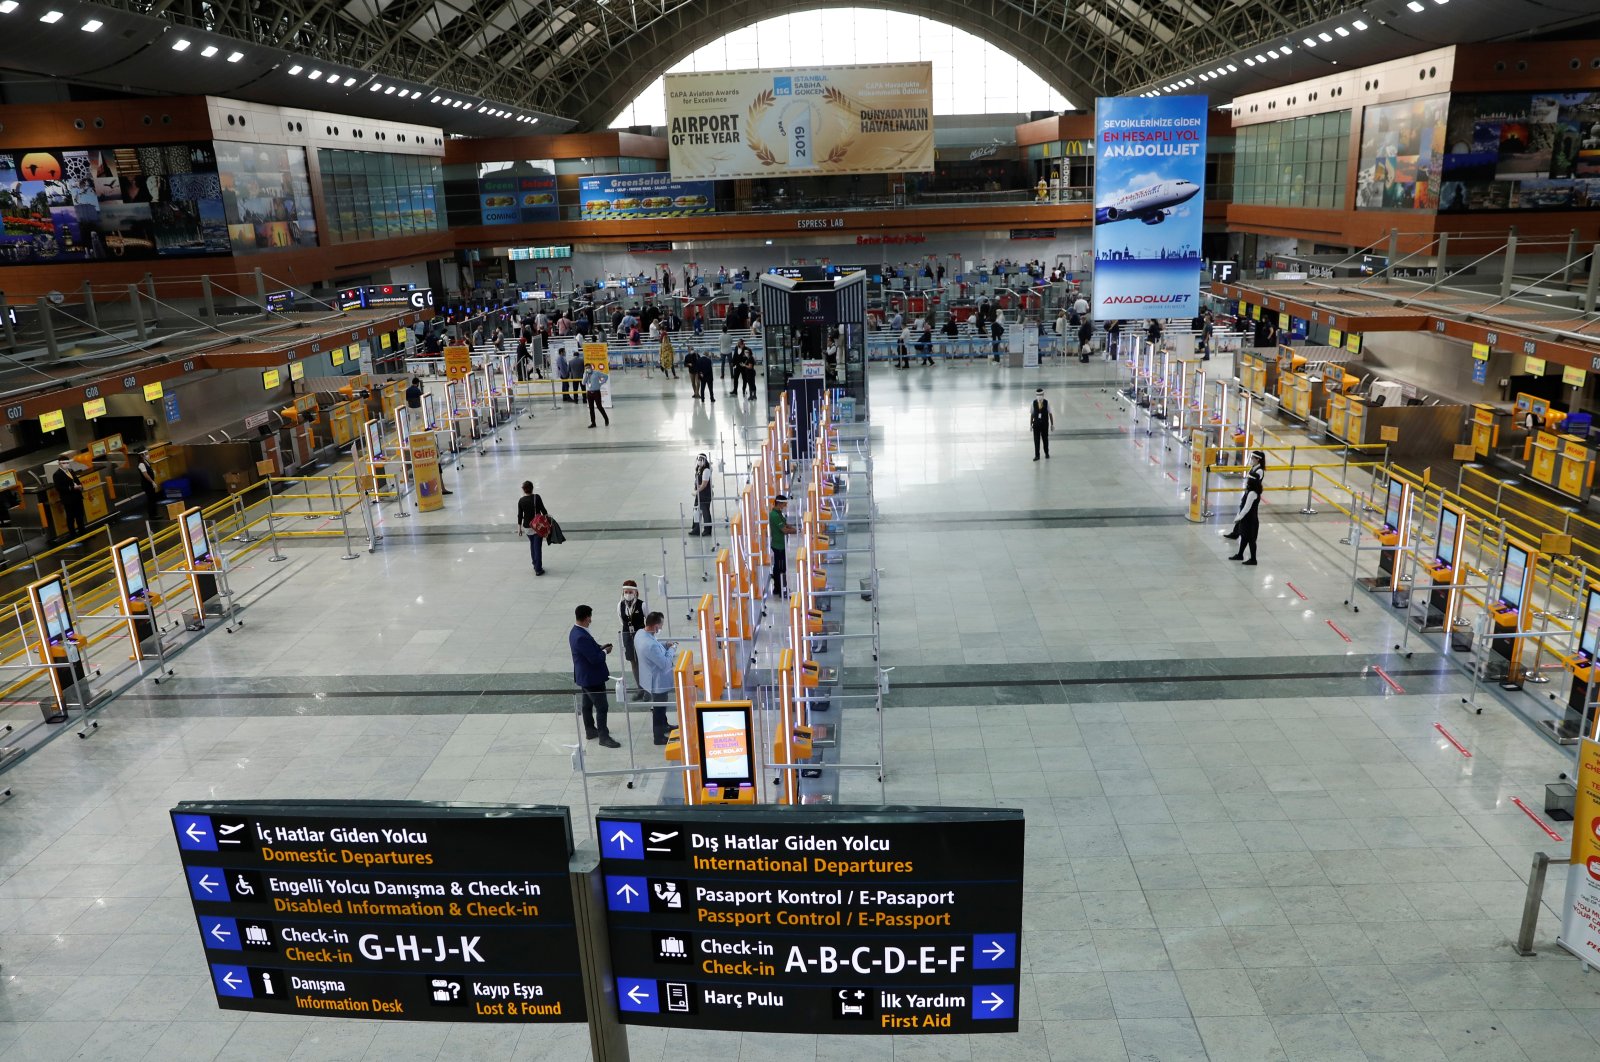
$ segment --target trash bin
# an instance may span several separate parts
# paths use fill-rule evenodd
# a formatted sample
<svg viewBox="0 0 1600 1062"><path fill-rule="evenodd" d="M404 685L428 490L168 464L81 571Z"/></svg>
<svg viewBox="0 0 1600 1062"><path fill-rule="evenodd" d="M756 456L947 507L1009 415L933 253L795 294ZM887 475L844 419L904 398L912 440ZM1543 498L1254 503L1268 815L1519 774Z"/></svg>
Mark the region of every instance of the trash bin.
<svg viewBox="0 0 1600 1062"><path fill-rule="evenodd" d="M1410 584L1402 582L1392 591L1392 607L1401 610L1407 609L1410 602Z"/></svg>
<svg viewBox="0 0 1600 1062"><path fill-rule="evenodd" d="M1452 625L1450 633L1450 645L1452 650L1458 652L1470 652L1472 648L1473 634L1471 624L1465 620L1457 620Z"/></svg>
<svg viewBox="0 0 1600 1062"><path fill-rule="evenodd" d="M861 593L860 594L861 599L865 601L871 601L873 596L872 581L871 577L860 579L859 585Z"/></svg>

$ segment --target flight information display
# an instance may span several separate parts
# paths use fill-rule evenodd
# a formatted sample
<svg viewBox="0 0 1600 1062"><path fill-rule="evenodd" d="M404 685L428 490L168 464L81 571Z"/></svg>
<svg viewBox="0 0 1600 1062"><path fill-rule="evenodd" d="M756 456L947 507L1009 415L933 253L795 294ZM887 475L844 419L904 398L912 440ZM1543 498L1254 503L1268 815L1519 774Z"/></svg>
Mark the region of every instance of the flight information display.
<svg viewBox="0 0 1600 1062"><path fill-rule="evenodd" d="M567 808L524 805L458 805L395 801L307 802L185 802L170 812L217 1002L222 1009L316 1016L469 1022L582 1022L586 1016L569 871L572 842Z"/></svg>
<svg viewBox="0 0 1600 1062"><path fill-rule="evenodd" d="M918 1034L1016 1032L1017 1024L1025 816L1020 810L841 806L832 808L603 808L597 822L616 997L624 1024L761 1032L856 1034Z"/></svg>

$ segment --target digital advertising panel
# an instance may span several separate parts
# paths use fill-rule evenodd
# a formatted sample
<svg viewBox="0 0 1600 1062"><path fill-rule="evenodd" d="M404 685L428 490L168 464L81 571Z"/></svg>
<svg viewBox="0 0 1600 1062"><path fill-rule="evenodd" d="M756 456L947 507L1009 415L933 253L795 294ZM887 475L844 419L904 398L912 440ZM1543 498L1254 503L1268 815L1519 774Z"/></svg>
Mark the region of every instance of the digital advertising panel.
<svg viewBox="0 0 1600 1062"><path fill-rule="evenodd" d="M478 183L482 222L486 225L511 224L559 220L556 177L547 173L519 172L531 164L517 163L510 168L491 169L488 165L480 167Z"/></svg>
<svg viewBox="0 0 1600 1062"><path fill-rule="evenodd" d="M1175 96L1164 98L1099 98L1096 111L1094 316L1100 320L1139 318L1191 318L1197 309L1202 268L1201 249L1204 201L1207 97Z"/></svg>
<svg viewBox="0 0 1600 1062"><path fill-rule="evenodd" d="M930 171L935 167L931 62L669 74L664 77L670 172L677 180L778 177L787 173L817 175Z"/></svg>
<svg viewBox="0 0 1600 1062"><path fill-rule="evenodd" d="M658 172L580 178L581 217L585 220L614 220L645 217L678 217L714 213L714 183L707 181L674 181L670 173Z"/></svg>
<svg viewBox="0 0 1600 1062"><path fill-rule="evenodd" d="M1438 206L1441 175L1444 161L1445 123L1448 95L1436 95L1364 108L1356 190L1357 209L1408 209L1431 210Z"/></svg>
<svg viewBox="0 0 1600 1062"><path fill-rule="evenodd" d="M1440 214L1507 210L1543 210L1600 209L1600 90L1553 91L1455 94L1450 98L1438 206Z"/></svg>

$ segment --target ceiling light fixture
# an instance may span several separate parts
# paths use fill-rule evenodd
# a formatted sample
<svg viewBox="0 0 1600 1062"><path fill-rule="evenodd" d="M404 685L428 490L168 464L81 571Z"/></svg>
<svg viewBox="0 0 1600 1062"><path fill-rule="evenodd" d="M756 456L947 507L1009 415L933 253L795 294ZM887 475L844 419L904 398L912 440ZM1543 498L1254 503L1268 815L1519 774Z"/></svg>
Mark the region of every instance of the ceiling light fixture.
<svg viewBox="0 0 1600 1062"><path fill-rule="evenodd" d="M1290 46L1285 44L1279 46L1280 52L1285 55L1290 54L1292 50Z"/></svg>
<svg viewBox="0 0 1600 1062"><path fill-rule="evenodd" d="M0 0L0 14L9 14L15 11L20 5L18 0Z"/></svg>
<svg viewBox="0 0 1600 1062"><path fill-rule="evenodd" d="M1308 48L1314 48L1318 45L1315 39L1309 37L1303 39L1303 45Z"/></svg>
<svg viewBox="0 0 1600 1062"><path fill-rule="evenodd" d="M192 45L189 40L180 38L174 41L171 47L172 50L180 52L187 50Z"/></svg>
<svg viewBox="0 0 1600 1062"><path fill-rule="evenodd" d="M1232 64L1227 64L1227 70L1231 73L1238 72L1238 67Z"/></svg>
<svg viewBox="0 0 1600 1062"><path fill-rule="evenodd" d="M1244 62L1247 67L1252 67L1256 65L1254 60L1250 58L1245 58Z"/></svg>
<svg viewBox="0 0 1600 1062"><path fill-rule="evenodd" d="M440 102L440 96L435 95L430 98L430 103L436 104Z"/></svg>
<svg viewBox="0 0 1600 1062"><path fill-rule="evenodd" d="M1342 38L1350 36L1349 30L1341 26L1335 28L1334 33Z"/></svg>
<svg viewBox="0 0 1600 1062"><path fill-rule="evenodd" d="M1258 53L1254 57L1257 63L1264 64L1268 61L1264 55Z"/></svg>
<svg viewBox="0 0 1600 1062"><path fill-rule="evenodd" d="M1275 59L1279 58L1279 52L1275 49L1269 49L1267 54L1270 58Z"/></svg>
<svg viewBox="0 0 1600 1062"><path fill-rule="evenodd" d="M1365 31L1368 27L1367 23L1359 19L1354 19L1352 23L1353 28L1359 31Z"/></svg>
<svg viewBox="0 0 1600 1062"><path fill-rule="evenodd" d="M236 63L242 60L244 56L243 51L233 51L227 57L227 62L232 63Z"/></svg>
<svg viewBox="0 0 1600 1062"><path fill-rule="evenodd" d="M64 16L61 11L51 10L40 16L39 21L48 24L53 24L61 20Z"/></svg>
<svg viewBox="0 0 1600 1062"><path fill-rule="evenodd" d="M202 49L201 53L202 57L209 58L215 56L219 50L217 46L213 45L208 45Z"/></svg>
<svg viewBox="0 0 1600 1062"><path fill-rule="evenodd" d="M383 87L381 82L374 81L369 87L369 91L373 92L377 92L381 91Z"/></svg>
<svg viewBox="0 0 1600 1062"><path fill-rule="evenodd" d="M306 77L311 80L320 80L322 76L322 71L314 69L306 74Z"/></svg>
<svg viewBox="0 0 1600 1062"><path fill-rule="evenodd" d="M293 65L288 69L287 73L292 76L297 76L303 71L303 66L299 65Z"/></svg>
<svg viewBox="0 0 1600 1062"><path fill-rule="evenodd" d="M1333 38L1326 32L1319 32L1318 37L1322 42L1327 43L1332 42Z"/></svg>
<svg viewBox="0 0 1600 1062"><path fill-rule="evenodd" d="M87 20L81 27L82 32L94 33L104 26L102 21L95 19Z"/></svg>
<svg viewBox="0 0 1600 1062"><path fill-rule="evenodd" d="M357 79L354 76L344 78L343 84L345 87L349 87L355 84Z"/></svg>

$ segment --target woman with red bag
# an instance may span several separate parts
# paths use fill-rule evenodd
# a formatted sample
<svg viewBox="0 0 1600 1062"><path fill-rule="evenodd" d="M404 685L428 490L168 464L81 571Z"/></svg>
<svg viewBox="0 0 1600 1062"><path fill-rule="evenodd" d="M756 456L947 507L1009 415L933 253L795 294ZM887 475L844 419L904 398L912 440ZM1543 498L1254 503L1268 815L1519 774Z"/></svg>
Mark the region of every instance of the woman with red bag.
<svg viewBox="0 0 1600 1062"><path fill-rule="evenodd" d="M537 577L545 574L542 562L542 546L550 528L550 517L541 496L535 492L532 481L524 481L522 485L523 496L519 499L517 507L517 525L520 532L529 538L532 564Z"/></svg>

